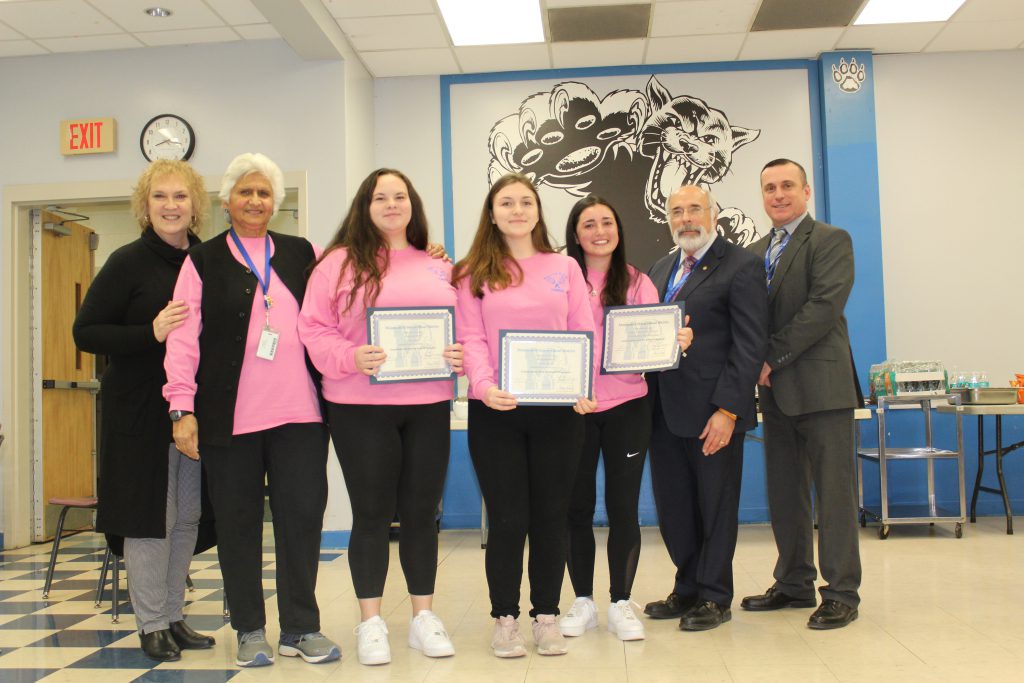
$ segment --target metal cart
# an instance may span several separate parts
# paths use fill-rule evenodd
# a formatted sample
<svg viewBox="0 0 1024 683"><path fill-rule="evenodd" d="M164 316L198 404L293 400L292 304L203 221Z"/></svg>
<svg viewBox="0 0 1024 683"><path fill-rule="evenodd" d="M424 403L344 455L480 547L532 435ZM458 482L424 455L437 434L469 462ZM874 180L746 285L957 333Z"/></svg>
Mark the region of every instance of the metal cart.
<svg viewBox="0 0 1024 683"><path fill-rule="evenodd" d="M933 447L931 401L938 399L959 406L961 397L949 394L941 396L913 397L880 396L874 411L877 417L878 448L865 448L860 445L860 430L857 428L857 463L860 525L865 527L868 517L879 522L878 537L884 540L889 536L891 524L915 524L954 523L954 535L961 539L966 518L966 505L962 421L962 414L956 411L956 451ZM888 469L892 461L926 460L928 493L927 502L922 504L890 504L888 498ZM886 442L886 412L896 406L912 407L915 403L925 418L925 447L887 447ZM955 459L957 464L959 503L959 514L937 505L935 495L934 464L935 459ZM869 509L865 506L863 488L863 464L865 460L876 462L879 468L880 486L880 510Z"/></svg>

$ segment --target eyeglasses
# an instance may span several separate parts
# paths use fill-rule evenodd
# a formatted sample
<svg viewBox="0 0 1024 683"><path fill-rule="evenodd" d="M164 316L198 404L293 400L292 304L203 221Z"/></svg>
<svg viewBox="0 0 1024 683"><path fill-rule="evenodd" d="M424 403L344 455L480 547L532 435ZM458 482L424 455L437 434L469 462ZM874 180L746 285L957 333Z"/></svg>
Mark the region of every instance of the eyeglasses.
<svg viewBox="0 0 1024 683"><path fill-rule="evenodd" d="M701 218L705 212L710 208L698 205L692 205L690 206L672 208L671 214L684 217L688 215L694 218Z"/></svg>

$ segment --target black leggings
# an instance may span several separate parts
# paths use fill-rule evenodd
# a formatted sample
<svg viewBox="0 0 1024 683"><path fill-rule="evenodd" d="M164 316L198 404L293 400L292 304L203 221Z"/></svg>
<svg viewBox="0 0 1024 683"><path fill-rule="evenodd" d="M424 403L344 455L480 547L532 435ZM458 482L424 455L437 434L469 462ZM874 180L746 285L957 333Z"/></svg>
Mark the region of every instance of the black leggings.
<svg viewBox="0 0 1024 683"><path fill-rule="evenodd" d="M599 454L603 454L605 470L605 503L608 515L609 533L607 550L610 580L610 594L612 602L629 599L637 567L641 541L637 510L644 464L651 434L651 412L647 397L640 397L605 411L585 415L586 435L569 509L568 521L569 535L568 570L576 597L592 596L595 559L595 543L593 524L596 501L596 476Z"/></svg>
<svg viewBox="0 0 1024 683"><path fill-rule="evenodd" d="M328 403L331 436L341 465L353 512L353 525L349 546L349 563L357 598L369 599L382 597L389 563L389 530L397 511L400 520L399 555L409 594L433 595L437 560L437 540L436 513L442 496L449 455L449 424L448 401L423 405L361 405Z"/></svg>
<svg viewBox="0 0 1024 683"><path fill-rule="evenodd" d="M468 446L487 509L490 528L485 558L485 564L493 618L510 615L518 618L525 542L529 536L530 547L528 568L530 584L531 616L539 614L557 614L565 563L565 530L570 491L574 478L584 434L584 419L568 406L521 406L509 411L494 411L476 399L469 403Z"/></svg>

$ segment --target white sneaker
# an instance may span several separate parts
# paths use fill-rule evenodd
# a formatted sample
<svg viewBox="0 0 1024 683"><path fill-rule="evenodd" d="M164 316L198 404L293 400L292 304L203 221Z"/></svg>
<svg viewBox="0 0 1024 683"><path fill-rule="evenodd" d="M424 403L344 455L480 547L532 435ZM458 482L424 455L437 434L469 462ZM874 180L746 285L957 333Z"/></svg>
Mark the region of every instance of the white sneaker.
<svg viewBox="0 0 1024 683"><path fill-rule="evenodd" d="M567 644L558 626L555 615L549 614L537 614L532 625L533 634L538 654L547 656L567 654L568 649Z"/></svg>
<svg viewBox="0 0 1024 683"><path fill-rule="evenodd" d="M598 625L597 609L592 597L580 597L575 599L571 608L559 621L559 625L562 635L570 637L582 636L586 630L596 629Z"/></svg>
<svg viewBox="0 0 1024 683"><path fill-rule="evenodd" d="M496 619L494 633L491 645L495 656L502 658L513 658L526 656L525 642L519 630L519 625L517 619L509 614Z"/></svg>
<svg viewBox="0 0 1024 683"><path fill-rule="evenodd" d="M357 643L357 653L359 662L364 665L378 665L391 663L391 652L388 637L388 630L383 619L378 615L360 623L354 631L358 638Z"/></svg>
<svg viewBox="0 0 1024 683"><path fill-rule="evenodd" d="M414 649L422 651L427 657L446 657L454 655L455 650L441 620L432 612L428 610L422 610L410 621L409 640L409 646Z"/></svg>
<svg viewBox="0 0 1024 683"><path fill-rule="evenodd" d="M636 616L629 600L621 600L610 605L608 613L608 631L623 641L640 640L645 639L645 632L643 624Z"/></svg>

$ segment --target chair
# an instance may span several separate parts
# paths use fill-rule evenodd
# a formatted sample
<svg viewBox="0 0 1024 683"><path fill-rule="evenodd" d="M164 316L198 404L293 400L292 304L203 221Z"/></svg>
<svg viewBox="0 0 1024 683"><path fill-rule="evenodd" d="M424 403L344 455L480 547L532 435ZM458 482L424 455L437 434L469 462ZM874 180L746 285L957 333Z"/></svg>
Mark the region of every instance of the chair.
<svg viewBox="0 0 1024 683"><path fill-rule="evenodd" d="M59 516L54 537L50 560L46 575L42 597L46 599L49 593L59 548L63 535L63 529L67 513L72 509L90 509L95 510L97 506L97 497L54 497L49 499L48 504L63 507ZM106 560L111 554L108 548Z"/></svg>

